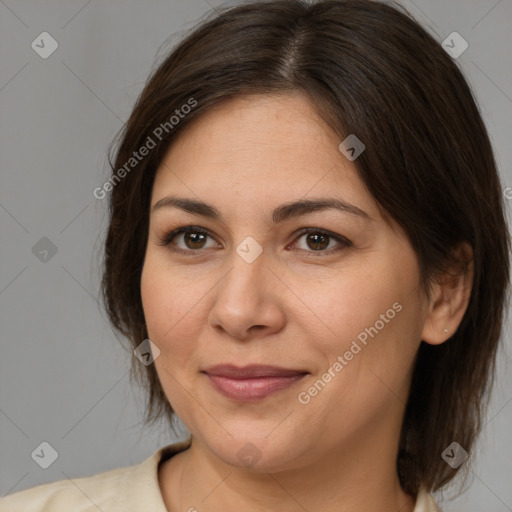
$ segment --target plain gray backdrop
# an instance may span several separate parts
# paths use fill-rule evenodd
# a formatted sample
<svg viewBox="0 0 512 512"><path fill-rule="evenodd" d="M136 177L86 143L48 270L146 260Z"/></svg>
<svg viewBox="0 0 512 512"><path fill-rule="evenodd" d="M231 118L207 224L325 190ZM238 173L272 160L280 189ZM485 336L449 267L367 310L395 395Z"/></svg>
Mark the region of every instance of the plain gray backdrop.
<svg viewBox="0 0 512 512"><path fill-rule="evenodd" d="M68 477L86 476L118 467L139 463L160 447L177 439L164 425L153 429L142 428L144 394L129 382L130 356L113 334L99 305L99 254L106 225L106 201L93 198L93 190L108 178L107 148L127 118L158 56L174 45L195 23L222 3L217 0L120 1L81 0L57 1L0 0L0 222L1 226L0 265L1 350L0 365L0 495ZM456 59L472 87L491 136L503 180L504 196L512 197L512 125L512 0L403 0L403 5L441 42L455 30L468 42L468 48ZM511 334L508 320L498 362L498 375L485 428L476 449L466 493L452 501L447 501L459 487L436 496L446 511L495 512L512 511L512 413ZM58 457L48 469L41 468L30 455L45 441L57 451ZM46 31L59 47L48 57L53 44ZM509 213L512 199L506 201Z"/></svg>

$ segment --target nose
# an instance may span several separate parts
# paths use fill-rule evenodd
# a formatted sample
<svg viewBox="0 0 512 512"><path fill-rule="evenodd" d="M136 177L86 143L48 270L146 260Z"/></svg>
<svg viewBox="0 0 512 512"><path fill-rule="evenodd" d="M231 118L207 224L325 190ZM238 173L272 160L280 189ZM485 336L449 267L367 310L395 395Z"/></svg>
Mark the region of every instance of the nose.
<svg viewBox="0 0 512 512"><path fill-rule="evenodd" d="M212 327L238 340L247 341L256 337L263 337L281 330L285 323L285 314L283 304L285 286L269 266L264 253L250 263L234 252L231 262L231 266L214 289L214 296L213 303L209 316L209 322Z"/></svg>

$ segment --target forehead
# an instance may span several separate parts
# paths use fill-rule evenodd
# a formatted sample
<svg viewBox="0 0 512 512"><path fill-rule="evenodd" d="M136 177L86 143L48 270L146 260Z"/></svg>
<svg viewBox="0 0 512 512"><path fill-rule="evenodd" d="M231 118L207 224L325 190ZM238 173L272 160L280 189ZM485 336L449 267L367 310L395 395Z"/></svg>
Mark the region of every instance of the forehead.
<svg viewBox="0 0 512 512"><path fill-rule="evenodd" d="M220 208L235 203L274 204L310 196L333 195L364 208L374 219L380 216L377 206L359 178L353 164L338 149L340 140L319 116L310 100L300 93L287 94L242 96L221 101L189 123L178 134L158 168L154 184L152 205L167 194L195 195L202 198L218 196Z"/></svg>
<svg viewBox="0 0 512 512"><path fill-rule="evenodd" d="M331 150L336 150L338 137L334 135L318 114L312 102L302 94L295 92L284 94L238 96L222 100L209 108L185 126L174 141L170 149L171 154L180 147L192 145L206 147L209 158L217 154L224 158L230 154L233 158L238 153L242 158L250 152L256 153L263 150L267 152L278 152L286 149L296 152L298 156L304 151L324 151L327 146L332 146Z"/></svg>

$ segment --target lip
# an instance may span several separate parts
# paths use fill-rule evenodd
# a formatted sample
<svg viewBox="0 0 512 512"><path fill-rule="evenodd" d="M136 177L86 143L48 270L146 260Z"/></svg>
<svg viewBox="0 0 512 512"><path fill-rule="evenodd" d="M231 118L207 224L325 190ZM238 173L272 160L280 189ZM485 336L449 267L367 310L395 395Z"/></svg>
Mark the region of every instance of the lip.
<svg viewBox="0 0 512 512"><path fill-rule="evenodd" d="M290 387L310 372L302 370L296 370L273 366L265 365L250 365L243 367L237 367L233 365L219 365L209 368L203 371L207 376L212 385L218 392L231 399L239 401L253 402L261 400L277 392Z"/></svg>
<svg viewBox="0 0 512 512"><path fill-rule="evenodd" d="M251 364L241 367L231 364L222 364L207 368L203 371L209 375L225 377L232 379L248 379L264 377L289 377L298 375L308 373L306 370L292 369L270 365Z"/></svg>

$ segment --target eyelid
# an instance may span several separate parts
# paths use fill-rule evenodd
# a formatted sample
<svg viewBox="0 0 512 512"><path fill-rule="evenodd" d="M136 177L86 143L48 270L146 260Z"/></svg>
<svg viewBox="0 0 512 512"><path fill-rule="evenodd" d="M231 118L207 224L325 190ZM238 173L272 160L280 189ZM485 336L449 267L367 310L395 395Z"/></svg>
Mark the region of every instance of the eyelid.
<svg viewBox="0 0 512 512"><path fill-rule="evenodd" d="M325 235L339 242L337 247L328 250L310 251L302 249L297 250L315 256L329 255L349 247L354 246L350 240L343 236L321 228L309 227L298 229L294 235L295 237L291 243L286 246L287 247L293 244L303 236L312 233ZM190 232L203 234L215 240L215 239L208 229L193 225L187 225L172 230L166 233L156 245L167 247L172 245L171 240L177 236L183 234ZM174 246L171 251L182 254L191 255L198 255L206 249L182 249Z"/></svg>

